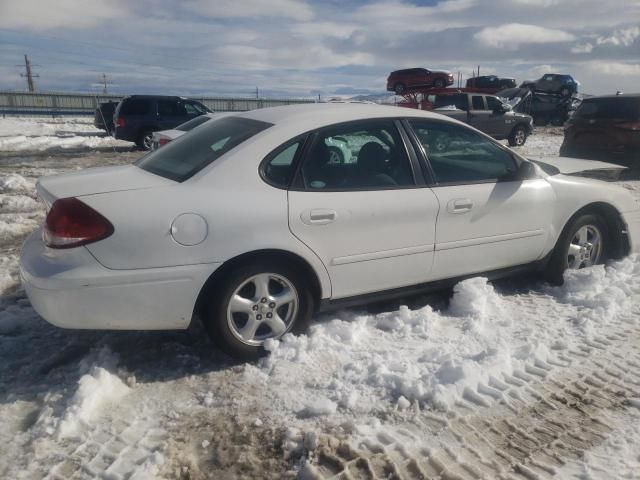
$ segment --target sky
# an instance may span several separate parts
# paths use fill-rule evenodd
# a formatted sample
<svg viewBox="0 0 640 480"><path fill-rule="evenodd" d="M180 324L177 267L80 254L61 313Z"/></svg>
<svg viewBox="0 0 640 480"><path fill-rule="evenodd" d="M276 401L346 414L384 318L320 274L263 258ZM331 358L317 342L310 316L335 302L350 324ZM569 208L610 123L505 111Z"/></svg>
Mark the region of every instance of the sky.
<svg viewBox="0 0 640 480"><path fill-rule="evenodd" d="M54 0L0 0L0 90L25 90L23 54L28 54L37 75L36 88L41 91L102 92L101 77L106 73L109 93L125 94L146 93L190 95L247 96L276 97L325 97L385 93L387 74L392 70L410 67L422 67L460 72L466 79L479 64L481 73L512 77L519 81L538 78L545 73L568 73L581 82L581 92L593 94L640 91L640 0L373 0Z"/></svg>

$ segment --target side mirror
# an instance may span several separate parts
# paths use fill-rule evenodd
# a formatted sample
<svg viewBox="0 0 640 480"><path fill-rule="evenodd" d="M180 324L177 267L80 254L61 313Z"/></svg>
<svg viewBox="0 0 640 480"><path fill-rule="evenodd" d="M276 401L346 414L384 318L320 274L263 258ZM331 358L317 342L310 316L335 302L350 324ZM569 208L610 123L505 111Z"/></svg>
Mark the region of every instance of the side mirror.
<svg viewBox="0 0 640 480"><path fill-rule="evenodd" d="M512 110L511 104L503 103L494 110L495 113L502 114L506 113Z"/></svg>
<svg viewBox="0 0 640 480"><path fill-rule="evenodd" d="M509 173L500 179L502 181L522 181L530 179L536 177L536 168L534 164L528 161L523 161L518 167L515 171Z"/></svg>

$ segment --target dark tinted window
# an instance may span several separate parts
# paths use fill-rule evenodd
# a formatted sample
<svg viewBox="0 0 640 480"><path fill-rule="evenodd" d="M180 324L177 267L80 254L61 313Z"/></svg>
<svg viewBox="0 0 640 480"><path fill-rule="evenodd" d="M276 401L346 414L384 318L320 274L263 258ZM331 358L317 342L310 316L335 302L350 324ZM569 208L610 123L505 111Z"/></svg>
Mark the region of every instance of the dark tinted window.
<svg viewBox="0 0 640 480"><path fill-rule="evenodd" d="M186 101L185 103L184 101L184 106L187 113L187 114L192 115L201 115L207 113L207 109L204 106L197 102L191 101Z"/></svg>
<svg viewBox="0 0 640 480"><path fill-rule="evenodd" d="M640 120L640 98L626 98L622 96L617 98L610 98L590 99L584 100L575 113L575 118L594 119L604 119L633 121Z"/></svg>
<svg viewBox="0 0 640 480"><path fill-rule="evenodd" d="M268 156L263 166L263 176L272 184L283 188L288 186L291 180L294 170L293 162L296 155L303 142L302 138L279 148Z"/></svg>
<svg viewBox="0 0 640 480"><path fill-rule="evenodd" d="M155 174L180 182L189 178L226 153L253 136L271 126L271 124L250 119L234 117L227 117L205 124L200 128L181 137L171 142L162 148L154 151L141 158L136 164L140 168Z"/></svg>
<svg viewBox="0 0 640 480"><path fill-rule="evenodd" d="M483 97L481 96L474 96L476 95L472 96L472 109L475 110L483 110L485 109Z"/></svg>
<svg viewBox="0 0 640 480"><path fill-rule="evenodd" d="M158 114L166 116L179 116L184 115L185 111L183 105L179 102L175 100L157 100L158 110Z"/></svg>
<svg viewBox="0 0 640 480"><path fill-rule="evenodd" d="M437 95L435 98L433 107L434 109L439 108L450 106L454 106L458 109L463 110L467 110L467 94L457 94L455 95Z"/></svg>
<svg viewBox="0 0 640 480"><path fill-rule="evenodd" d="M487 96L486 98L487 104L487 108L492 111L497 109L501 107L503 102L499 101L496 97Z"/></svg>
<svg viewBox="0 0 640 480"><path fill-rule="evenodd" d="M146 99L127 99L124 100L119 112L119 114L124 115L144 115L150 112L150 100Z"/></svg>
<svg viewBox="0 0 640 480"><path fill-rule="evenodd" d="M309 190L341 190L380 189L414 185L410 164L403 142L392 120L371 120L363 122L351 122L323 129L319 132L312 147L305 155L302 171L305 188Z"/></svg>
<svg viewBox="0 0 640 480"><path fill-rule="evenodd" d="M212 118L205 115L201 115L180 125L176 127L177 130L184 131L189 131L198 126L206 122Z"/></svg>
<svg viewBox="0 0 640 480"><path fill-rule="evenodd" d="M496 180L516 171L516 164L510 153L489 139L468 128L453 124L423 120L409 120L421 144L423 145L436 178L437 183L445 184L470 183Z"/></svg>

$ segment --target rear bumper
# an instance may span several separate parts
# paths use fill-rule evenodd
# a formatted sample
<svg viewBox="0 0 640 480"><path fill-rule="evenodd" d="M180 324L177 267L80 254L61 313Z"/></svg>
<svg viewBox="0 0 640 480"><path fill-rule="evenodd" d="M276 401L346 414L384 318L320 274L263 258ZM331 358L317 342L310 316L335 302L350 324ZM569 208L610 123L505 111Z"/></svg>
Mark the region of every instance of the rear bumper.
<svg viewBox="0 0 640 480"><path fill-rule="evenodd" d="M20 261L20 270L22 282L34 309L48 322L61 328L144 330L188 328L198 295L207 278L221 264L206 264L134 270L110 270L100 265L85 247L60 250L47 248L41 240L40 230L26 240L22 249Z"/></svg>

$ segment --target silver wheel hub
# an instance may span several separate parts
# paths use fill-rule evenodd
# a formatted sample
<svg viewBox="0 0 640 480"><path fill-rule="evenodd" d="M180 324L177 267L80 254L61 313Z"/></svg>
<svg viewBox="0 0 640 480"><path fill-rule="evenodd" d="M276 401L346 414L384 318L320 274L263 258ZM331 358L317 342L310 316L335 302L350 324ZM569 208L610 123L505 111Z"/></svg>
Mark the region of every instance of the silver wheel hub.
<svg viewBox="0 0 640 480"><path fill-rule="evenodd" d="M523 144L525 139L525 135L524 131L520 130L518 130L515 135L516 143L517 145L521 145Z"/></svg>
<svg viewBox="0 0 640 480"><path fill-rule="evenodd" d="M261 273L245 280L236 288L229 300L227 311L227 320L230 331L239 340L247 345L258 346L263 344L265 340L272 338L279 338L291 329L298 310L299 300L297 292L293 284L283 276L273 273Z"/></svg>
<svg viewBox="0 0 640 480"><path fill-rule="evenodd" d="M567 266L571 269L577 269L591 266L598 263L602 255L602 236L600 230L594 225L584 225L577 230L572 239L567 252Z"/></svg>

